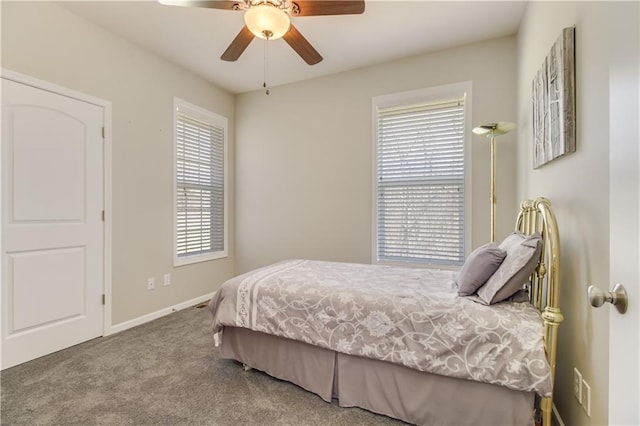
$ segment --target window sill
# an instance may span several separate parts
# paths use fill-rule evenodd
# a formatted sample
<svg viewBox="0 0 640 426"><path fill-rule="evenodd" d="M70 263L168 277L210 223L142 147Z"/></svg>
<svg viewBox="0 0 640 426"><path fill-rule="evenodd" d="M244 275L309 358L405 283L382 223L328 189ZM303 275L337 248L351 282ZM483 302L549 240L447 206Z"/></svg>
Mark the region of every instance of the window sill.
<svg viewBox="0 0 640 426"><path fill-rule="evenodd" d="M451 270L456 271L460 269L462 265L445 264L431 263L422 262L402 261L398 260L394 261L388 260L375 260L371 263L379 265L398 267L405 267L409 268L426 269Z"/></svg>
<svg viewBox="0 0 640 426"><path fill-rule="evenodd" d="M202 254L180 257L174 257L173 267L177 267L198 263L205 262L213 260L227 258L228 254L226 250L222 252L218 252Z"/></svg>

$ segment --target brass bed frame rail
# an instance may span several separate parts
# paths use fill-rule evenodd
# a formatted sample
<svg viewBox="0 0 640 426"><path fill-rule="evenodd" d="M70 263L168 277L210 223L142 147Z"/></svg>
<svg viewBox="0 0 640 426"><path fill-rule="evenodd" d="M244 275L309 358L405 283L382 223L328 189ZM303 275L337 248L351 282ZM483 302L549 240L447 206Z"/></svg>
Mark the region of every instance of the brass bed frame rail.
<svg viewBox="0 0 640 426"><path fill-rule="evenodd" d="M522 201L516 224L516 230L528 235L540 231L543 246L539 263L531 278L529 286L529 295L531 302L541 312L544 323L544 343L546 355L551 368L552 385L554 383L556 366L558 326L564 319L559 307L560 257L560 245L557 222L549 200L543 197L532 200ZM542 414L542 425L547 426L552 426L552 412L553 396L540 399L540 407Z"/></svg>

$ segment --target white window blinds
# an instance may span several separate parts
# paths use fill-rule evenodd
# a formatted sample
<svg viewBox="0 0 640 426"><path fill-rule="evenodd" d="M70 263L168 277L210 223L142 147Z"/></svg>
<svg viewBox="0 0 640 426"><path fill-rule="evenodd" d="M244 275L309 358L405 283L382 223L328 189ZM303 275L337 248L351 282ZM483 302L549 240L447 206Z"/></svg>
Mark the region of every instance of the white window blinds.
<svg viewBox="0 0 640 426"><path fill-rule="evenodd" d="M458 265L464 262L465 209L464 172L464 98L441 102L377 108L376 136L377 144L377 257L379 261L403 261Z"/></svg>
<svg viewBox="0 0 640 426"><path fill-rule="evenodd" d="M205 255L225 253L225 244L226 236L225 215L225 134L226 128L195 117L185 108L178 108L175 118L176 146L176 200L175 248L177 258L199 256L206 260L217 257Z"/></svg>

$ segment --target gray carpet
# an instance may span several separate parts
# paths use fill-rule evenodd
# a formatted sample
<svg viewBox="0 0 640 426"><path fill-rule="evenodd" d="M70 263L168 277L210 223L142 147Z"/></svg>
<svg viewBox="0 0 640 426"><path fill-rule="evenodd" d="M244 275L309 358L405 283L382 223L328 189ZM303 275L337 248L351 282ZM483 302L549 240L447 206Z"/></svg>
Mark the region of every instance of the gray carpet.
<svg viewBox="0 0 640 426"><path fill-rule="evenodd" d="M1 372L1 425L303 425L399 425L403 423L356 408L339 408L335 402L328 404L315 395L287 382L277 380L255 370L246 372L235 362L219 358L219 349L214 347L210 330L210 314L207 309L190 308L108 337L96 339L6 370Z"/></svg>

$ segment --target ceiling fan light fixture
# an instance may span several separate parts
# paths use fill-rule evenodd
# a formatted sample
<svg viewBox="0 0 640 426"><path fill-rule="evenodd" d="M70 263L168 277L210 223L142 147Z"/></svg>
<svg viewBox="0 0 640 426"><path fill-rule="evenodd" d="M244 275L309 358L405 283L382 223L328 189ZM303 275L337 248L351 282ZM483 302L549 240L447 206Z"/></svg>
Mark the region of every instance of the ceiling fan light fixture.
<svg viewBox="0 0 640 426"><path fill-rule="evenodd" d="M285 33L289 30L291 24L290 19L285 11L270 4L259 4L249 8L245 13L244 18L247 28L257 37L264 39L274 40L283 37Z"/></svg>

